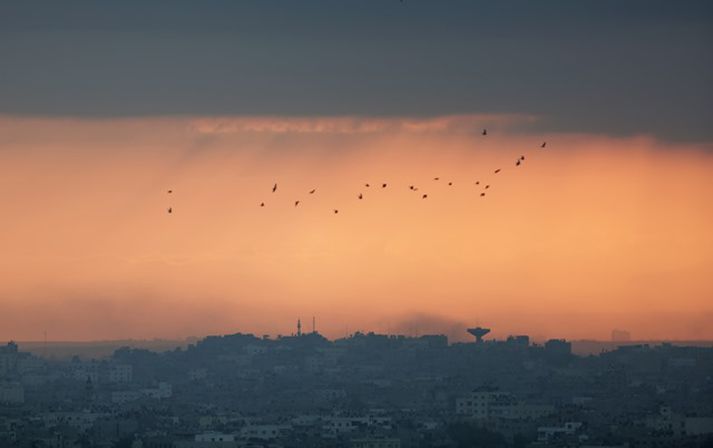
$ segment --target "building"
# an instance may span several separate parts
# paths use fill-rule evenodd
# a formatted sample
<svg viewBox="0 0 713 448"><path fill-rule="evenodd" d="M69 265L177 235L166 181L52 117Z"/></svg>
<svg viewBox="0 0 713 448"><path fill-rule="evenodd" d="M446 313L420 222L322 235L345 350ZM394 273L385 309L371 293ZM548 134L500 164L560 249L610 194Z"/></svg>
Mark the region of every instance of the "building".
<svg viewBox="0 0 713 448"><path fill-rule="evenodd" d="M505 392L494 390L482 389L471 392L468 396L456 399L456 414L471 417L478 420L492 419L494 418L520 420L527 420L540 418L551 414L555 412L554 406L545 404L531 404L520 401L510 394Z"/></svg>
<svg viewBox="0 0 713 448"><path fill-rule="evenodd" d="M20 382L0 382L0 404L20 404L24 403L25 399L24 392L24 388Z"/></svg>
<svg viewBox="0 0 713 448"><path fill-rule="evenodd" d="M574 435L582 426L582 422L567 422L560 426L537 427L538 441L540 442L547 443L552 441L552 440Z"/></svg>
<svg viewBox="0 0 713 448"><path fill-rule="evenodd" d="M500 391L492 389L483 388L471 392L468 396L456 399L456 413L460 415L470 416L476 419L486 419L491 417L491 407L494 403L508 401L512 399L511 395Z"/></svg>
<svg viewBox="0 0 713 448"><path fill-rule="evenodd" d="M572 350L571 343L563 339L551 339L545 342L545 352L552 355L572 355Z"/></svg>
<svg viewBox="0 0 713 448"><path fill-rule="evenodd" d="M235 436L231 434L225 434L217 432L207 432L200 434L196 434L194 438L194 442L217 442L221 443L228 442L235 442Z"/></svg>
<svg viewBox="0 0 713 448"><path fill-rule="evenodd" d="M133 367L128 364L117 364L110 367L108 373L108 382L116 384L126 384L132 382L133 374Z"/></svg>
<svg viewBox="0 0 713 448"><path fill-rule="evenodd" d="M277 425L249 425L242 428L240 433L240 437L246 439L255 439L268 440L275 439L280 436L281 427Z"/></svg>
<svg viewBox="0 0 713 448"><path fill-rule="evenodd" d="M396 438L389 438L369 437L365 438L351 439L350 444L351 448L400 448L401 444L400 440Z"/></svg>
<svg viewBox="0 0 713 448"><path fill-rule="evenodd" d="M137 391L128 390L126 391L115 391L111 393L111 401L116 404L122 404L138 400L141 398L141 393Z"/></svg>
<svg viewBox="0 0 713 448"><path fill-rule="evenodd" d="M17 344L11 341L4 346L0 347L0 376L4 376L16 371L19 355L18 348Z"/></svg>

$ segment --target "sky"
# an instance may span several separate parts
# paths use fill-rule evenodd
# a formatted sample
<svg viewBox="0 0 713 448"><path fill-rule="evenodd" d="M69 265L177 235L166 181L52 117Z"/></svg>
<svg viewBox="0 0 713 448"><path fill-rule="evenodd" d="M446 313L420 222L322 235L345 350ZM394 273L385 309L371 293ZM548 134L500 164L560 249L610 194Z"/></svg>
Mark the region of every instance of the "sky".
<svg viewBox="0 0 713 448"><path fill-rule="evenodd" d="M552 337L607 339L615 327L642 339L713 339L713 122L713 9L709 2L609 1L563 2L383 1L137 2L3 2L0 6L0 259L0 339L35 340L81 340L127 338L175 338L241 331L272 335L293 333L297 318L332 338L359 330L416 334L443 332L454 340L467 340L466 326L489 325L495 338L524 333L541 340Z"/></svg>

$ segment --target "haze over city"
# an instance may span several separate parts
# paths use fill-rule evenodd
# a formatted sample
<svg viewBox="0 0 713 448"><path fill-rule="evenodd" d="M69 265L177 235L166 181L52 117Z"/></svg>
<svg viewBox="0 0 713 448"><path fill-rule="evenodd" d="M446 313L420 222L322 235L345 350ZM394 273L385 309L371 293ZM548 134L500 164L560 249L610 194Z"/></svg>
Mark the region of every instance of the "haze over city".
<svg viewBox="0 0 713 448"><path fill-rule="evenodd" d="M713 448L713 2L702 0L298 0L27 0L0 2L0 448Z"/></svg>

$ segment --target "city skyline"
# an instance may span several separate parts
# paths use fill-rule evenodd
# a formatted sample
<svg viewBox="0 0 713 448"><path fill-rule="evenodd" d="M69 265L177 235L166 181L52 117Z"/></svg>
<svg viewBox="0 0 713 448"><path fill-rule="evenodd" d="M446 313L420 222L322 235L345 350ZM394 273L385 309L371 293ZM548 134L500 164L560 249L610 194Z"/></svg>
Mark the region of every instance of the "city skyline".
<svg viewBox="0 0 713 448"><path fill-rule="evenodd" d="M713 4L710 0L299 0L29 0L0 2L0 448L712 448L713 444Z"/></svg>

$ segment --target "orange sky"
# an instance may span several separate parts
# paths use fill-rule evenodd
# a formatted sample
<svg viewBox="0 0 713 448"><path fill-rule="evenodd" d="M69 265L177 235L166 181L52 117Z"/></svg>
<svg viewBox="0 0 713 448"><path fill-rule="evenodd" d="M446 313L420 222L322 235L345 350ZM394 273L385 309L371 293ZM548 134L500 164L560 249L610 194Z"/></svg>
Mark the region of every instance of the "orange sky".
<svg viewBox="0 0 713 448"><path fill-rule="evenodd" d="M523 332L535 337L608 338L612 328L628 329L635 338L713 339L713 146L661 142L644 136L622 138L587 135L536 135L525 131L535 118L522 116L465 116L428 119L288 118L161 118L94 120L0 118L0 302L0 339L41 340L44 329L53 340L174 337L241 331L288 335L299 315L307 322L316 314L318 330L333 338L358 329L420 333L443 331L459 336L464 325L479 323L493 327L495 338ZM476 180L493 185L483 199ZM389 184L388 189L363 188L364 182ZM516 169L513 161L524 153L524 165ZM487 138L478 134L482 126L490 128ZM277 194L269 192L274 181L280 185ZM408 190L410 183L420 187L417 194ZM537 147L547 139L546 151Z"/></svg>

